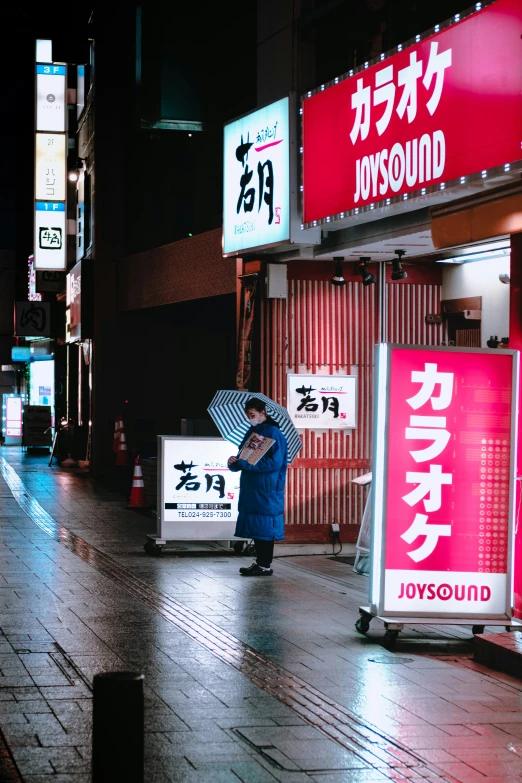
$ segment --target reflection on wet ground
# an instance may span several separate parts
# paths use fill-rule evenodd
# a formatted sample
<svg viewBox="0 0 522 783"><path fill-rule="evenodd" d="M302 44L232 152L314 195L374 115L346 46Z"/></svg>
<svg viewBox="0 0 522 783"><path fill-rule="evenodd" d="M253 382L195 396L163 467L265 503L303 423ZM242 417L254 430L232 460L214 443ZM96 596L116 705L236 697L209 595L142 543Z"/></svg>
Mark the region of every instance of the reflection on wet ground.
<svg viewBox="0 0 522 783"><path fill-rule="evenodd" d="M0 594L0 683L15 719L3 724L6 740L25 779L35 782L42 775L65 775L72 780L89 779L90 683L96 671L142 667L147 682L147 768L150 780L289 781L456 780L494 779L492 761L514 780L522 779L521 759L508 745L518 747L522 734L521 683L483 670L456 655L455 644L471 646L470 628L431 629L429 633L452 662L415 654L419 630L409 630L397 655L374 644L383 635L377 626L366 639L353 629L358 606L365 601L366 581L346 565L324 558L291 558L277 562L272 580L245 580L238 576L239 561L227 555L148 558L143 552L144 533L151 531L154 519L128 511L123 502L85 476L50 470L5 448L0 466L4 482L0 492L2 580ZM463 751L476 748L482 751L469 759Z"/></svg>

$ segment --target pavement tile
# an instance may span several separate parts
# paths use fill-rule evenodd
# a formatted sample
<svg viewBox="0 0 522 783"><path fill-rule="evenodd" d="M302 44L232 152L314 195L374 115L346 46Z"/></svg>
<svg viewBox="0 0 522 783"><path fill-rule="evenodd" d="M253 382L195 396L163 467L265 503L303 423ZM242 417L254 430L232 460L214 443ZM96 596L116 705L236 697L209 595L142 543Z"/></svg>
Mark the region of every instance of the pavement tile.
<svg viewBox="0 0 522 783"><path fill-rule="evenodd" d="M381 781L390 780L384 774L376 770L342 770L344 771L321 773L311 773L312 780L316 783L380 783Z"/></svg>
<svg viewBox="0 0 522 783"><path fill-rule="evenodd" d="M460 783L486 783L484 776L482 773L474 769L468 765L461 762L441 762L436 765L443 773L451 775L456 780ZM509 783L506 780L505 783Z"/></svg>
<svg viewBox="0 0 522 783"><path fill-rule="evenodd" d="M380 780L435 781L427 769L407 767L408 757L389 742L374 743L375 755L362 751L378 768L332 769L333 764L366 764L318 730L315 707L289 709L204 648L49 536L23 514L15 501L0 495L0 509L9 507L9 518L0 519L0 674L14 685L0 689L0 724L3 704L14 704L24 722L7 724L16 751L32 751L22 759L29 783L41 783L37 778L84 783L89 772L92 693L77 673L91 679L96 672L135 667L146 675L147 783L207 782L280 783L369 783ZM412 662L386 667L367 662L379 647L354 633L353 625L365 583L347 567L335 582L321 575L342 565L317 559L298 569L288 561L277 563L278 579L261 585L239 580L236 560L223 555L153 559L143 556L143 538L151 519L127 512L124 501L99 487L92 479L69 472L25 472L26 458L18 458L17 469L31 491L54 518L144 580L152 584L299 676L353 716L371 748L374 727L433 764L450 764L456 774L496 783L495 762L504 764L510 777L519 766L519 757L505 747L522 745L522 687L469 661L465 668L438 659L411 654ZM63 646L73 663L63 664L67 675L55 665L56 643ZM443 778L454 783L462 781L447 769ZM339 707L339 721L349 720ZM246 741L234 741L238 730ZM484 763L484 773L472 767ZM39 738L46 747L33 746Z"/></svg>

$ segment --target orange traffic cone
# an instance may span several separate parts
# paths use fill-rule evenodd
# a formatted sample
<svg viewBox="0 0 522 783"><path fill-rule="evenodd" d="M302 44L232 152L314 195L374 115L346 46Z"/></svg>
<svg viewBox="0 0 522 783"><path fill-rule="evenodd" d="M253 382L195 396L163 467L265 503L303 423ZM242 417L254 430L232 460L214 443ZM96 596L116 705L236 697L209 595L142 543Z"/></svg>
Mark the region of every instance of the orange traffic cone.
<svg viewBox="0 0 522 783"><path fill-rule="evenodd" d="M118 449L120 440L120 434L123 428L123 423L121 415L117 415L115 420L115 424L113 442L113 451L117 453Z"/></svg>
<svg viewBox="0 0 522 783"><path fill-rule="evenodd" d="M145 508L149 505L147 501L141 466L139 463L140 459L138 455L135 461L135 465L130 499L129 508Z"/></svg>
<svg viewBox="0 0 522 783"><path fill-rule="evenodd" d="M120 434L120 438L118 447L116 463L117 466L128 466L128 455L125 434L123 428Z"/></svg>

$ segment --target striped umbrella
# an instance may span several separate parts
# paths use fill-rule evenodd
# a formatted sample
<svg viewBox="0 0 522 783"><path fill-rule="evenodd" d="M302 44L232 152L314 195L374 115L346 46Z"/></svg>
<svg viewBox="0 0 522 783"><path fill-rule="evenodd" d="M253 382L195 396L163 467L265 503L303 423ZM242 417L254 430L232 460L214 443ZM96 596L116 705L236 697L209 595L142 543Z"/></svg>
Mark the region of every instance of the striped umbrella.
<svg viewBox="0 0 522 783"><path fill-rule="evenodd" d="M288 451L288 464L292 462L302 447L302 442L286 408L276 403L265 395L246 391L222 390L217 392L209 406L208 411L216 424L222 436L238 447L241 443L250 426L244 411L245 405L248 400L254 398L265 401L267 414L277 422L287 441Z"/></svg>

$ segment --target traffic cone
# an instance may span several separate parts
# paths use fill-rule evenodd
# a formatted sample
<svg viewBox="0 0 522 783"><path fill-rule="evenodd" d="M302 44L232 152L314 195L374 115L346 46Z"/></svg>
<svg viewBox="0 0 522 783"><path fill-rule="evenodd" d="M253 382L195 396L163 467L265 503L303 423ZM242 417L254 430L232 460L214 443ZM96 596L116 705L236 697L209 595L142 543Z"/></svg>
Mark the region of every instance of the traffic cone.
<svg viewBox="0 0 522 783"><path fill-rule="evenodd" d="M115 424L113 442L113 451L117 453L118 449L120 440L120 434L123 428L123 423L121 415L117 415L115 420Z"/></svg>
<svg viewBox="0 0 522 783"><path fill-rule="evenodd" d="M117 453L116 466L128 466L128 455L125 434L122 428Z"/></svg>
<svg viewBox="0 0 522 783"><path fill-rule="evenodd" d="M149 505L147 501L141 466L139 463L140 457L138 456L135 461L135 465L130 499L129 508L145 508Z"/></svg>

